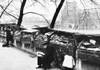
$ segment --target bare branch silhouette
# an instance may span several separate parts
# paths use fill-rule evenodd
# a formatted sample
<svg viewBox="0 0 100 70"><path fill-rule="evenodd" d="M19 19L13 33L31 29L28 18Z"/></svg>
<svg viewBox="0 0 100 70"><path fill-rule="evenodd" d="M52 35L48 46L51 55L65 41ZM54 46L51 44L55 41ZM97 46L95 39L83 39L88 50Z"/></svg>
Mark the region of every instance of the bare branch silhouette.
<svg viewBox="0 0 100 70"><path fill-rule="evenodd" d="M40 16L44 18L48 24L50 24L48 20L41 14L34 12L26 12L28 13L24 13L23 15L30 14L35 14Z"/></svg>
<svg viewBox="0 0 100 70"><path fill-rule="evenodd" d="M38 3L44 8L46 7L38 0L33 0L36 2L33 2L32 6L33 5L37 2ZM44 0L42 1L46 2ZM32 1L32 0L31 0L31 1Z"/></svg>
<svg viewBox="0 0 100 70"><path fill-rule="evenodd" d="M33 0L31 0L32 3L29 7L33 6L36 2L37 1L33 2Z"/></svg>
<svg viewBox="0 0 100 70"><path fill-rule="evenodd" d="M18 18L13 15L9 13L5 10L3 14L5 14L9 15L18 20ZM0 5L0 7L4 10L3 6Z"/></svg>
<svg viewBox="0 0 100 70"><path fill-rule="evenodd" d="M57 9L57 0L53 0L55 1L51 0L53 3L54 1L54 3Z"/></svg>
<svg viewBox="0 0 100 70"><path fill-rule="evenodd" d="M50 28L54 28L55 23L59 13L65 1L66 0L61 0L55 12L51 23Z"/></svg>
<svg viewBox="0 0 100 70"><path fill-rule="evenodd" d="M1 18L5 11L13 1L14 0L10 1L6 7L2 12L0 15L0 19ZM2 7L1 6L1 8L2 8Z"/></svg>
<svg viewBox="0 0 100 70"><path fill-rule="evenodd" d="M95 0L89 0L95 5L99 5L100 6Z"/></svg>

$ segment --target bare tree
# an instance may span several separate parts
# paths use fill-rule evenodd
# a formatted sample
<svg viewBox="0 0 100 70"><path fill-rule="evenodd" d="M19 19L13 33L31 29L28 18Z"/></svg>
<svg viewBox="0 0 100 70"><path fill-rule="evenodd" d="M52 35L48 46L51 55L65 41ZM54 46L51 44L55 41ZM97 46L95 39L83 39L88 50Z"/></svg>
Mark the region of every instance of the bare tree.
<svg viewBox="0 0 100 70"><path fill-rule="evenodd" d="M95 5L100 6L100 1L98 0L89 0Z"/></svg>
<svg viewBox="0 0 100 70"><path fill-rule="evenodd" d="M24 14L23 12L25 5L25 4L27 0L24 0L22 3L20 10L20 13L17 25L20 26L22 22L23 16L24 15L29 13L36 14L41 16L45 19L47 23L49 23L47 19L42 15L38 13L32 12L28 12ZM63 6L63 4L65 0L61 0L61 1L56 10L54 16L50 25L50 28L53 28L55 24L55 22L60 11L62 6ZM42 4L37 0L36 1L42 5L44 8L43 4Z"/></svg>
<svg viewBox="0 0 100 70"><path fill-rule="evenodd" d="M53 17L52 21L50 25L50 28L54 28L55 22L61 9L65 0L61 0L61 1L56 10Z"/></svg>
<svg viewBox="0 0 100 70"><path fill-rule="evenodd" d="M13 0L10 1L9 4L6 6L6 8L5 8L4 7L0 5L1 8L2 8L3 11L2 12L0 17L2 17L3 14L9 15L16 19L16 20L18 20L17 25L19 28L21 24L23 19L23 17L24 15L32 13L31 14L35 14L40 16L45 19L46 21L49 24L48 20L45 17L43 14L37 13L36 12L26 12L26 13L24 13L24 10L26 7L25 6L28 0L20 0L21 3L20 12L18 18L17 17L15 17L15 15L12 14L13 14L8 12L7 9L13 1ZM53 18L51 23L50 28L53 28L54 27L55 22L60 11L60 10L65 0L61 0L60 4L58 6L56 10ZM40 0L30 0L35 2L33 2L33 4L36 3L36 2L39 3L41 6L45 8L45 6L40 2ZM55 2L55 5L57 0L53 0ZM45 0L43 0L45 2ZM51 0L52 1L52 0ZM34 9L33 9L34 10Z"/></svg>
<svg viewBox="0 0 100 70"><path fill-rule="evenodd" d="M15 1L13 0L10 1L10 0L8 0L8 3L6 7L3 6L3 5L0 4L0 7L2 9L2 12L0 13L0 19L4 13L6 16L8 16L8 17L10 16L13 17L15 20L18 20L17 25L20 26L22 22L23 18L24 15L26 15L26 14L35 14L38 15L47 21L46 21L49 24L48 20L45 17L43 14L37 13L36 12L31 12L31 11L30 12L25 12L25 13L23 13L25 8L27 8L27 7L25 7L25 5L27 0L20 0L21 6L20 9L15 7L13 8L16 9L18 11L20 10L20 14L18 14L18 12L16 13L16 15L12 13L15 11L13 9L10 9L11 6L15 4L13 4L11 5L12 2L14 3ZM35 3L39 3L41 6L45 8L45 6L41 3L40 0L31 0L33 4L32 4L33 8ZM4 1L0 1L0 2L2 2L2 3L5 2L5 0ZM31 7L30 5L29 7ZM45 1L45 0L42 0ZM7 1L6 1L7 2ZM14 1L14 2L13 2ZM16 1L17 2L17 1ZM16 6L16 5L15 5ZM9 6L10 6L10 7ZM25 7L25 8L24 7ZM8 11L9 10L9 11Z"/></svg>
<svg viewBox="0 0 100 70"><path fill-rule="evenodd" d="M25 5L27 0L23 0L21 5L19 18L18 21L17 26L19 27L21 25L23 18L24 15L28 14L32 13L30 14L35 14L40 16L44 18L45 19L47 23L49 23L47 19L41 14L34 12L29 12L23 13ZM33 0L36 2L31 1L33 2L32 6L33 5L37 2L38 3L42 6L45 7L42 3L37 0Z"/></svg>
<svg viewBox="0 0 100 70"><path fill-rule="evenodd" d="M49 24L48 20L41 14L34 12L27 12L22 15L31 14L35 14L40 16L44 18L47 23Z"/></svg>

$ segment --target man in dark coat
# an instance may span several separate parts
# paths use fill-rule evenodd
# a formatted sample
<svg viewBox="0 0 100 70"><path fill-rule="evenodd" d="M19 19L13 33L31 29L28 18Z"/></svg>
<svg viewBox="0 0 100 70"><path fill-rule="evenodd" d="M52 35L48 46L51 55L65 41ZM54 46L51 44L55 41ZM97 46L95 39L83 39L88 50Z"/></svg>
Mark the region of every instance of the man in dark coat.
<svg viewBox="0 0 100 70"><path fill-rule="evenodd" d="M11 39L10 27L7 27L6 31L5 29L6 33L6 44L3 45L3 48L5 46L9 46L9 43Z"/></svg>
<svg viewBox="0 0 100 70"><path fill-rule="evenodd" d="M45 62L44 66L47 68L50 68L51 66L51 64L54 59L54 47L48 43L48 44L45 50L45 57L44 55L45 59L44 62Z"/></svg>
<svg viewBox="0 0 100 70"><path fill-rule="evenodd" d="M41 68L41 64L43 64L43 67L46 68L50 68L51 67L51 63L54 59L54 47L51 45L50 45L49 41L50 43L50 39L49 36L47 42L42 45L46 45L45 52L44 51L45 55L41 58L39 56L38 61L38 63L39 67L37 68Z"/></svg>
<svg viewBox="0 0 100 70"><path fill-rule="evenodd" d="M13 28L10 32L10 38L11 46L14 47L14 32Z"/></svg>

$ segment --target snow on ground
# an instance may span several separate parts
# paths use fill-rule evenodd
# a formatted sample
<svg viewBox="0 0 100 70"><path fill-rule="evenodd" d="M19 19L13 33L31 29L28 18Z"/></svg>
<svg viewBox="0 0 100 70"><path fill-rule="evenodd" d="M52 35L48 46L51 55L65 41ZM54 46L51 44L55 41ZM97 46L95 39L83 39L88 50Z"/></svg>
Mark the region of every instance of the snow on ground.
<svg viewBox="0 0 100 70"><path fill-rule="evenodd" d="M30 57L30 54L24 52L15 48L9 47L2 47L2 43L0 43L0 70L44 70L42 69L36 69L37 65L37 59L35 56L34 58ZM54 68L52 69L47 69L50 70L59 70L61 69Z"/></svg>
<svg viewBox="0 0 100 70"><path fill-rule="evenodd" d="M35 67L37 67L36 63L37 65L36 61L37 63L37 59L35 58L29 57L29 54L26 53L21 51L14 48L8 47L9 48L5 47L2 47L2 43L0 43L0 70L35 70Z"/></svg>

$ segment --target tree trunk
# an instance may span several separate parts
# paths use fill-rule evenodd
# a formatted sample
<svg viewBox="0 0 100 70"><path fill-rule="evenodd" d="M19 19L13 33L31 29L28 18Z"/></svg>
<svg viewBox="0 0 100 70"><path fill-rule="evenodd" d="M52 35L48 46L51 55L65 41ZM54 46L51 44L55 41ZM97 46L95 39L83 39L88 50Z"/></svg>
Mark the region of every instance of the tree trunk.
<svg viewBox="0 0 100 70"><path fill-rule="evenodd" d="M77 41L76 36L72 37L74 38L74 44L73 53L73 57L75 61L75 66L76 64L76 58L77 54L76 53L78 44Z"/></svg>
<svg viewBox="0 0 100 70"><path fill-rule="evenodd" d="M21 24L23 19L23 13L25 5L27 0L23 0L22 5L21 3L20 13L17 25L19 28Z"/></svg>
<svg viewBox="0 0 100 70"><path fill-rule="evenodd" d="M60 4L59 4L53 17L52 21L50 25L50 28L54 28L55 22L60 11L62 7L65 0L61 0Z"/></svg>

